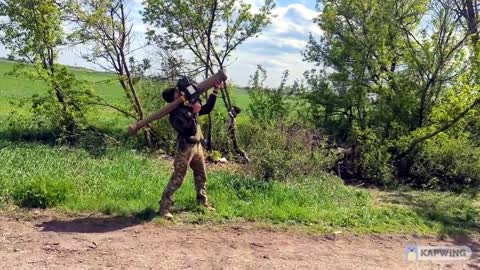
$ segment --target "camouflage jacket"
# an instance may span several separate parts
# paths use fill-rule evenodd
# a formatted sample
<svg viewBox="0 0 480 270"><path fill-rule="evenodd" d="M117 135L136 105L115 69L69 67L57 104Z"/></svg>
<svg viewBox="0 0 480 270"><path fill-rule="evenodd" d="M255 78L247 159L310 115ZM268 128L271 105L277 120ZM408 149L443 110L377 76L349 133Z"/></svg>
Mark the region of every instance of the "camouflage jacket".
<svg viewBox="0 0 480 270"><path fill-rule="evenodd" d="M177 133L177 141L182 142L186 142L192 144L200 142L203 138L200 127L199 122L198 116L210 113L213 109L216 102L216 95L210 95L205 106L204 104L198 114L194 113L190 106L180 105L170 113L169 118L170 123Z"/></svg>

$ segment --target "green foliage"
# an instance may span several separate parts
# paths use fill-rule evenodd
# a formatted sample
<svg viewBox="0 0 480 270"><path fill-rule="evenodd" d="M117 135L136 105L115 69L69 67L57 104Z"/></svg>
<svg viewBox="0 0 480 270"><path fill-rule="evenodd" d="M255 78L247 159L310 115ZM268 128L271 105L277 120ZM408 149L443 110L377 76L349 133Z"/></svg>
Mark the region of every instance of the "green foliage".
<svg viewBox="0 0 480 270"><path fill-rule="evenodd" d="M0 29L3 34L1 40L8 48L13 56L17 55L21 59L25 58L29 61L38 63L44 66L50 65L45 61L55 58L57 53L54 49L63 43L62 37L63 33L61 11L58 5L53 0L7 0L0 3L0 15L8 17L8 21L0 23Z"/></svg>
<svg viewBox="0 0 480 270"><path fill-rule="evenodd" d="M235 0L182 1L178 0L145 0L144 21L155 27L149 32L149 36L160 48L167 48L175 50L184 49L190 50L201 66L208 66L212 68L211 64L215 62L220 68L224 68L224 63L235 49L249 38L257 36L265 26L269 24L272 16L271 11L275 5L273 0L266 0L260 10L256 13L251 10L251 5L241 2L237 4ZM206 48L212 49L205 53Z"/></svg>
<svg viewBox="0 0 480 270"><path fill-rule="evenodd" d="M416 184L429 188L439 188L449 190L460 191L468 187L478 188L480 181L480 158L478 154L480 150L478 144L473 144L471 139L465 136L457 135L456 137L452 137L446 134L442 134L428 141L422 145L414 157L414 165L412 169L412 176L415 177Z"/></svg>
<svg viewBox="0 0 480 270"><path fill-rule="evenodd" d="M250 103L248 109L250 117L253 121L268 125L268 124L276 122L281 122L285 121L290 113L292 105L287 102L290 94L288 93L285 85L288 78L288 71L285 72L283 76L281 86L277 89L269 89L264 86L264 82L267 76L265 69L261 66L258 66L257 69L251 78L249 90Z"/></svg>
<svg viewBox="0 0 480 270"><path fill-rule="evenodd" d="M159 110L161 108L166 104L162 97L162 92L170 86L162 82L158 81L154 79L145 79L138 85L139 95L143 103L143 108L147 115ZM176 146L176 133L169 123L169 119L168 115L159 120L151 123L152 128L157 140L157 146L164 151L169 154L173 154L175 150Z"/></svg>
<svg viewBox="0 0 480 270"><path fill-rule="evenodd" d="M325 34L318 41L312 35L304 55L307 60L323 67L324 71L311 71L306 74L307 92L304 96L309 105L308 115L313 125L333 135L339 144L354 148L356 175L385 183L391 182L396 173L406 169L394 170L391 165L404 164L399 161L412 154L428 140L442 133L456 134L468 128L467 123L478 121L472 119L480 102L476 80L475 44L469 43L470 33L465 31L461 8L452 2L419 0L395 1L381 1L342 0L338 1L321 1L321 13L315 21Z"/></svg>
<svg viewBox="0 0 480 270"><path fill-rule="evenodd" d="M73 189L73 185L69 182L63 180L43 179L35 179L21 184L15 187L11 195L10 195L17 206L29 208L48 208L53 207L65 202L68 197L71 193Z"/></svg>
<svg viewBox="0 0 480 270"><path fill-rule="evenodd" d="M54 130L60 130L60 140L66 139L70 143L75 142L77 131L86 128L84 116L86 108L85 103L93 96L93 92L75 79L74 75L63 66L56 64L58 53L58 47L64 43L64 36L62 24L62 11L60 7L55 1L47 0L38 0L36 1L3 1L0 5L0 15L6 16L8 21L0 23L1 40L12 55L29 62L33 65L34 69L25 68L25 65L19 65L12 71L12 75L29 78L45 82L48 94L47 96L33 96L31 100L33 114L38 118L34 119L40 126L46 122Z"/></svg>
<svg viewBox="0 0 480 270"><path fill-rule="evenodd" d="M222 158L222 154L218 151L215 151L214 149L210 155L211 160L215 162L217 162Z"/></svg>
<svg viewBox="0 0 480 270"><path fill-rule="evenodd" d="M18 99L12 103L14 109L8 119L10 126L18 130L22 128L41 131L49 131L50 133L58 143L67 143L78 142L80 134L86 135L90 126L85 114L95 114L95 109L91 106L87 105L95 98L95 94L89 83L76 79L74 74L64 66L60 65L54 64L54 73L49 72L39 67L24 66L16 67L7 76L15 77L18 80L32 80L36 82L44 82L46 86L44 92L37 91L29 97ZM27 114L21 113L27 111Z"/></svg>
<svg viewBox="0 0 480 270"><path fill-rule="evenodd" d="M359 156L355 163L356 169L363 179L368 179L373 183L385 186L391 186L399 184L394 181L395 176L394 172L392 156L389 150L389 146L388 142L383 141L375 131L370 129L365 130L355 129L356 140L358 147L356 150Z"/></svg>
<svg viewBox="0 0 480 270"><path fill-rule="evenodd" d="M231 144L227 129L228 117L225 107L221 105L222 100L219 98L217 98L217 102L213 112L211 113L212 121L212 126L211 124L212 132L212 146L213 150L220 152L224 155L234 153L233 148ZM208 134L207 130L209 125L208 124L208 116L201 116L200 119L204 135Z"/></svg>
<svg viewBox="0 0 480 270"><path fill-rule="evenodd" d="M47 82L40 80L34 80L28 73L35 73L34 66L25 65L22 72L18 72L17 76L11 76L11 70L16 66L17 62L0 61L0 82L2 86L0 90L0 130L2 137L11 141L37 141L53 143L60 137L60 130L52 129L60 123L55 118L44 115L34 114L32 107L32 95L39 99L43 99L47 102L56 102L49 97ZM111 74L69 67L65 67L77 77L79 86L89 91L93 88L98 96L119 107L124 104L118 83ZM95 108L87 106L84 116L85 122L94 125L98 130L126 143L127 139L125 128L132 120L107 107ZM100 135L97 133L78 131L79 144L90 136ZM52 125L48 123L55 121Z"/></svg>
<svg viewBox="0 0 480 270"><path fill-rule="evenodd" d="M253 160L251 164L253 171L257 177L267 180L278 180L283 181L299 177L311 175L315 175L321 172L330 171L339 157L333 150L328 148L315 131L297 126L284 126L273 124L270 125L250 123L238 126L240 134L239 140L245 148L250 153Z"/></svg>
<svg viewBox="0 0 480 270"><path fill-rule="evenodd" d="M266 88L263 84L267 75L263 67L259 66L251 78L249 90L250 102L248 109L249 121L238 126L240 134L240 141L247 151L251 154L253 159L252 166L257 177L267 180L285 180L303 176L312 175L331 170L339 157L335 154L333 150L329 150L321 135L316 130L308 128L301 123L301 115L296 115L297 110L304 109L295 104L294 90L286 85L288 77L288 70L284 73L280 86L275 89Z"/></svg>
<svg viewBox="0 0 480 270"><path fill-rule="evenodd" d="M73 29L66 39L76 43L80 43L87 48L80 56L87 61L96 64L104 70L116 74L116 80L120 85L127 104L120 106L114 106L107 100L97 97L96 105L101 105L114 109L118 112L138 121L146 117L142 101L139 97L138 83L146 77L146 71L152 67L149 59L144 59L140 62L131 55L136 49L133 40L132 24L130 18L131 12L128 7L128 3L123 0L99 0L85 1L69 0L64 3L67 22L71 23ZM156 144L155 138L150 129L142 129L144 142L147 147L154 148Z"/></svg>
<svg viewBox="0 0 480 270"><path fill-rule="evenodd" d="M86 105L95 97L93 89L86 83L75 78L75 75L64 66L58 65L54 65L55 73L49 74L45 74L42 69L38 69L43 76L43 80L49 84L47 96L33 95L31 101L31 108L33 116L33 122L37 124L39 128L49 128L56 131L60 131L64 136L59 137L60 140L66 137L73 136L78 132L87 128L88 124L85 119L84 115L94 108ZM76 130L68 128L74 123ZM62 102L58 102L61 98Z"/></svg>

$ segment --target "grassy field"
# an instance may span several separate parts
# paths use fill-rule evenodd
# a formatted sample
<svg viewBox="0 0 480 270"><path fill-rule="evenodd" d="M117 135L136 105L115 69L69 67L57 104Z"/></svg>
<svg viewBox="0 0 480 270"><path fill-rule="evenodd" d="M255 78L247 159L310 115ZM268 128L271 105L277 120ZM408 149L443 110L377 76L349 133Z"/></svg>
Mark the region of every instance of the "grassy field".
<svg viewBox="0 0 480 270"><path fill-rule="evenodd" d="M14 107L10 102L18 102L23 99L27 99L34 95L43 95L46 93L45 84L41 81L34 81L7 75L13 68L16 63L0 59L0 122L6 122L1 119L7 117ZM107 73L97 72L91 70L72 68L79 79L88 81L98 95L117 107L126 107L123 91L113 75ZM95 113L89 116L92 122L96 123L97 126L104 129L125 130L125 127L132 122L132 118L127 118L112 109L105 107L99 107L101 113ZM232 102L244 110L248 108L249 101L248 91L234 87L230 87ZM28 111L24 109L19 112L28 115ZM161 95L162 89L157 89L158 95ZM224 104L219 100L220 108ZM238 121L245 121L242 118ZM245 113L240 116L244 117Z"/></svg>
<svg viewBox="0 0 480 270"><path fill-rule="evenodd" d="M1 97L0 104L5 105L9 100L29 97L35 94L42 95L45 91L45 85L39 81L32 81L5 75L11 71L15 64L14 62L4 60L0 60L0 80L2 84L0 92ZM115 104L122 103L124 95L117 81L112 80L113 76L106 73L97 72L85 69L73 69L78 79L86 80L92 82L97 94ZM234 104L244 109L248 106L248 94L245 90L234 88L229 89L232 91L232 97ZM6 112L9 106L1 106L2 112ZM159 95L163 89L158 89Z"/></svg>
<svg viewBox="0 0 480 270"><path fill-rule="evenodd" d="M217 209L216 213L206 213L196 207L191 173L176 196L176 221L199 223L208 222L221 223L233 221L257 221L271 224L296 225L322 232L338 230L361 232L398 232L436 234L448 234L454 232L476 232L480 221L477 202L469 196L446 193L411 191L389 193L377 192L346 186L335 176L324 174L282 182L263 182L229 168L223 170L217 169L210 171L208 187L210 199ZM149 220L158 208L158 200L171 172L171 163L150 153L134 150L122 145L106 147L105 151L92 153L91 149L79 148L69 148L57 145L17 141L0 136L0 204L15 204L22 206L42 205L70 212L98 212L117 215L135 215ZM41 83L2 75L11 69L13 63L0 61L0 119L6 120L12 108L10 102L35 94L42 94L45 88ZM122 102L122 95L115 83L96 83L97 92L112 102ZM103 110L99 117L106 124L116 126L122 131L128 120ZM92 82L101 82L111 78L108 74L79 70L77 75ZM240 90L234 93L235 98L244 105L248 104L248 95ZM0 135L8 128L2 121L0 125Z"/></svg>

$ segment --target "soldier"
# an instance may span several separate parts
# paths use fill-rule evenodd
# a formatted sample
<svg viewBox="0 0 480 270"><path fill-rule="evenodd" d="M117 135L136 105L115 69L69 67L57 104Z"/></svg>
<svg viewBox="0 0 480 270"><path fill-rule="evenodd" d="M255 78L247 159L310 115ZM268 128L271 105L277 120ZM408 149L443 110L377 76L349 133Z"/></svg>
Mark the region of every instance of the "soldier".
<svg viewBox="0 0 480 270"><path fill-rule="evenodd" d="M223 82L216 81L213 93L209 96L206 104L202 106L201 101L199 100L188 106L184 104L179 106L170 113L169 120L171 124L177 132L177 147L174 162L174 171L163 193L160 203L160 209L159 214L164 218L169 220L173 218L170 212L175 191L180 187L184 179L189 165L193 171L197 202L209 210L216 210L208 203L206 191L206 178L207 180L205 161L202 144L203 138L198 116L210 113L213 109L216 102L216 96L223 87ZM182 94L177 88L171 88L163 91L162 96L165 101L170 103Z"/></svg>

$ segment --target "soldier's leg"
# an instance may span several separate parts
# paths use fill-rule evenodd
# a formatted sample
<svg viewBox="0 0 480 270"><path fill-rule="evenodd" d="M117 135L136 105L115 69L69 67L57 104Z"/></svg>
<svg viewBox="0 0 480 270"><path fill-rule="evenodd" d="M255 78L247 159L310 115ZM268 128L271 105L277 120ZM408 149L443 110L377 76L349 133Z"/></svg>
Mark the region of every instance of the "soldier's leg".
<svg viewBox="0 0 480 270"><path fill-rule="evenodd" d="M160 215L167 218L171 218L170 210L173 203L174 195L175 191L181 186L184 180L187 171L188 165L192 157L193 151L192 147L189 146L184 148L178 148L175 155L174 164L174 171L163 193L160 203Z"/></svg>
<svg viewBox="0 0 480 270"><path fill-rule="evenodd" d="M197 195L197 202L200 204L213 210L213 209L208 203L207 195L206 190L206 184L207 176L206 172L205 159L202 148L201 144L197 144L194 148L193 155L190 165L193 171L194 181L195 186Z"/></svg>

